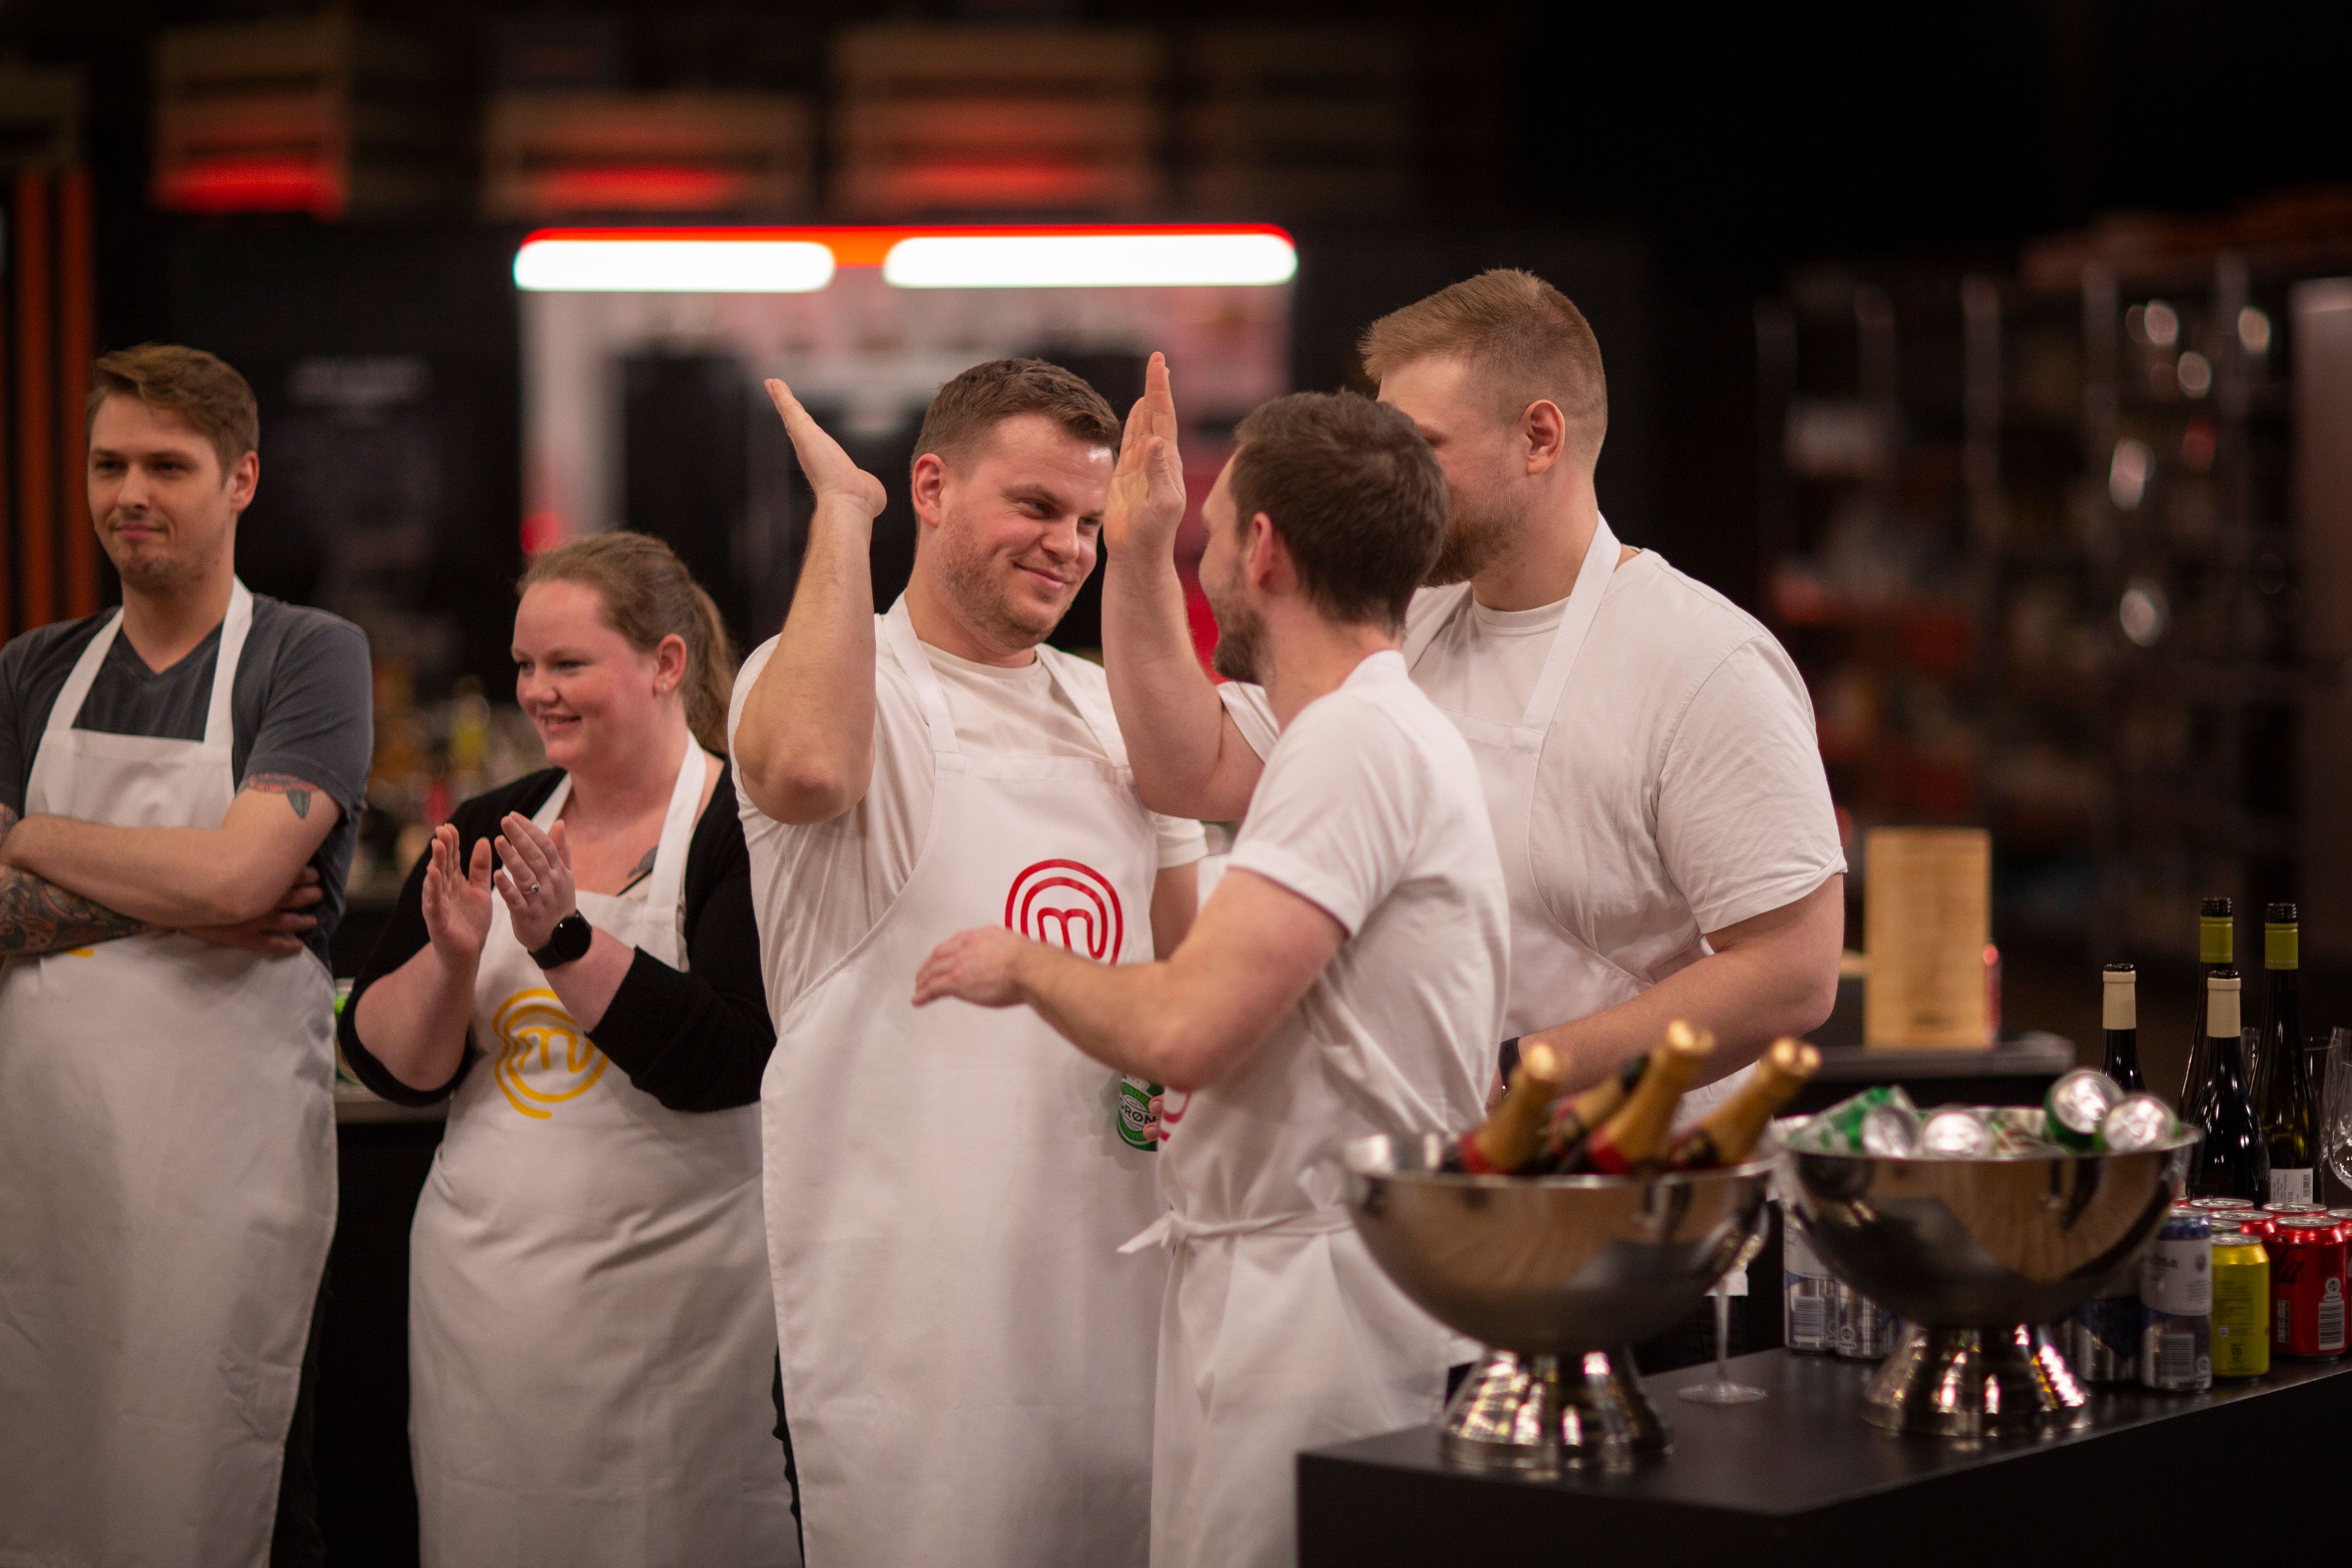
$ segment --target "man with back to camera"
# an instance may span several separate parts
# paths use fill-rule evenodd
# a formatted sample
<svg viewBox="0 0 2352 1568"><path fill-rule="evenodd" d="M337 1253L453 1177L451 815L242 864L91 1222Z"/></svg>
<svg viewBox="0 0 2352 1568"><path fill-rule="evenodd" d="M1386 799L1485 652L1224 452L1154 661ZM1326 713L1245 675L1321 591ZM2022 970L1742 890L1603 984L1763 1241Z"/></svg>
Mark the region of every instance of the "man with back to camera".
<svg viewBox="0 0 2352 1568"><path fill-rule="evenodd" d="M332 1005L325 947L339 913L372 751L369 651L359 629L323 612L251 595L234 574L236 524L258 484L257 413L244 378L208 352L153 343L99 359L90 399L87 490L94 528L122 581L122 609L27 632L0 652L0 1563L232 1564L322 1559L308 1458L309 1344L335 1210Z"/></svg>
<svg viewBox="0 0 2352 1568"><path fill-rule="evenodd" d="M1004 921L1108 965L1171 950L1189 926L1203 841L1198 824L1158 819L1138 800L1100 669L1043 645L1094 564L1119 423L1099 394L1070 372L1033 360L976 365L943 385L927 412L910 476L919 538L911 580L898 603L876 615L867 551L885 493L810 417L782 382L767 383L816 498L807 553L784 628L744 664L730 726L777 1043L762 1086L765 1202L781 1349L781 1380L811 1567L1142 1568L1148 1550L1153 1360L1164 1265L1117 1250L1160 1212L1150 1137L1123 1122L1120 1076L1074 1055L1036 1019L916 1012L907 980L937 941L977 921Z"/></svg>
<svg viewBox="0 0 2352 1568"><path fill-rule="evenodd" d="M1452 504L1444 550L1408 617L1402 649L1415 683L1454 719L1477 759L1511 896L1512 975L1504 1032L1550 1043L1581 1088L1646 1049L1676 1017L1713 1031L1720 1043L1705 1071L1720 1074L1752 1061L1773 1039L1817 1028L1832 1006L1843 930L1843 862L1806 687L1786 654L1760 623L1652 551L1619 546L1598 509L1592 482L1608 416L1599 346L1580 311L1554 287L1526 271L1496 270L1455 285L1374 322L1360 347L1383 401L1412 418L1447 474ZM1103 598L1107 665L1144 799L1156 809L1222 821L1243 812L1275 738L1264 694L1241 683L1213 689L1192 650L1172 559L1173 520L1151 513L1129 540L1114 537ZM1685 1099L1689 1116L1730 1090L1722 1079ZM1172 444L1173 409L1161 398L1154 414Z"/></svg>
<svg viewBox="0 0 2352 1568"><path fill-rule="evenodd" d="M1364 1134L1452 1132L1475 1123L1501 1011L1508 956L1507 900L1476 773L1465 741L1408 677L1397 645L1408 604L1440 548L1447 505L1443 474L1408 419L1356 394L1297 393L1262 406L1239 425L1237 450L1206 499L1201 582L1218 620L1217 671L1262 684L1280 729L1223 874L1184 942L1161 963L1106 969L998 927L968 930L940 945L915 979L919 1004L952 997L993 1009L1026 1005L1097 1062L1168 1085L1161 1175L1171 1209L1155 1231L1174 1251L1160 1342L1153 1486L1153 1568L1284 1568L1297 1560L1294 1461L1299 1449L1434 1419L1443 1398L1451 1335L1384 1278L1347 1218L1336 1150ZM1141 510L1181 519L1185 497L1172 443L1152 435L1139 403L1108 521L1121 534ZM1166 375L1155 356L1152 399L1165 402Z"/></svg>

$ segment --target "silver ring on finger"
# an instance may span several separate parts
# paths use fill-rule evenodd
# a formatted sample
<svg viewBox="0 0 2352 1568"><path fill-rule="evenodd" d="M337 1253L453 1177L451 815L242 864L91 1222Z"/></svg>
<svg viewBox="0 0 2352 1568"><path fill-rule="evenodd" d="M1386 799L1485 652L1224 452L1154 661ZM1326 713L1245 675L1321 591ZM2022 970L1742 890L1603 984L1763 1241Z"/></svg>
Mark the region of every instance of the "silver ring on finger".
<svg viewBox="0 0 2352 1568"><path fill-rule="evenodd" d="M526 897L536 897L541 893L541 884L534 883L522 890Z"/></svg>

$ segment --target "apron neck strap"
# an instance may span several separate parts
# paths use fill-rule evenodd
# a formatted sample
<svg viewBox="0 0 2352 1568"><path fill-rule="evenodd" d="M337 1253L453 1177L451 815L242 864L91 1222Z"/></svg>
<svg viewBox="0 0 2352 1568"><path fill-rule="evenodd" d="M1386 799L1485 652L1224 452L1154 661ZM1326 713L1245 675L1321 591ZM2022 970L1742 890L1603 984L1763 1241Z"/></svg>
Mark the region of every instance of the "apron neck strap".
<svg viewBox="0 0 2352 1568"><path fill-rule="evenodd" d="M1053 680L1088 727L1114 767L1123 768L1129 766L1128 755L1115 713L1108 708L1107 695L1096 692L1071 678L1063 660L1071 656L1041 643L1035 653Z"/></svg>
<svg viewBox="0 0 2352 1568"><path fill-rule="evenodd" d="M912 684L927 723L935 753L955 754L962 749L941 687L913 628L907 598L903 592L882 621L883 643Z"/></svg>
<svg viewBox="0 0 2352 1568"><path fill-rule="evenodd" d="M208 698L203 744L217 748L231 745L235 678L254 615L252 594L240 580L233 578L230 600L218 632L213 683ZM53 733L71 730L108 655L121 633L125 613L119 605L77 661L51 708L46 729Z"/></svg>
<svg viewBox="0 0 2352 1568"><path fill-rule="evenodd" d="M1621 547L1603 517L1596 516L1594 532L1539 677L1533 690L1521 727L1540 729L1548 727L1601 602Z"/></svg>
<svg viewBox="0 0 2352 1568"><path fill-rule="evenodd" d="M647 880L646 903L656 908L675 908L682 888L685 866L709 763L699 744L689 736L667 806L652 870ZM531 821L543 831L551 831L572 793L572 777L566 771Z"/></svg>

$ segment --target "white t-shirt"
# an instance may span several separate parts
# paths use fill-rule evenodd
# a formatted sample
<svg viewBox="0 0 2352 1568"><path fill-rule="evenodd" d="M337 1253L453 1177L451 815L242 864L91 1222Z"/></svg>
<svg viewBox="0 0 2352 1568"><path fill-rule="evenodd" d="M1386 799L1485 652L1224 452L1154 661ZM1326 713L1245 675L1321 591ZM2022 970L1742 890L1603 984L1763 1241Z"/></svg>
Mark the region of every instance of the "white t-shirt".
<svg viewBox="0 0 2352 1568"><path fill-rule="evenodd" d="M877 615L875 751L869 787L860 803L828 822L793 826L769 818L739 789L739 808L746 836L772 1015L780 1019L805 987L854 948L877 925L912 875L927 835L935 783L931 740L914 686L884 645ZM942 689L958 737L970 752L1107 758L1100 742L1040 660L1013 669L971 663L925 643L923 648ZM1205 854L1204 832L1195 821L1155 816L1160 868L1188 864ZM752 653L737 677L729 721L730 741L750 691L776 647L773 638ZM1102 685L1108 712L1107 682L1098 667L1075 659L1065 666L1076 679Z"/></svg>
<svg viewBox="0 0 2352 1568"><path fill-rule="evenodd" d="M1507 990L1509 939L1507 894L1475 763L1459 733L1410 681L1398 653L1367 657L1339 688L1304 707L1273 748L1226 869L1255 873L1318 904L1348 932L1333 960L1266 1039L1230 1077L1189 1096L1169 1096L1162 1187L1186 1219L1207 1222L1297 1213L1341 1201L1340 1167L1324 1156L1362 1134L1454 1132L1478 1122Z"/></svg>
<svg viewBox="0 0 2352 1568"><path fill-rule="evenodd" d="M1717 592L1646 550L1616 567L1559 702L1540 760L1528 851L1547 916L1645 988L1707 953L1702 936L1796 902L1845 867L1808 694L1799 672L1767 628ZM1505 612L1472 606L1429 643L1411 674L1437 705L1511 726L1522 719L1567 601L1533 610ZM1264 757L1273 748L1272 716L1258 688L1219 688L1245 738ZM1423 591L1408 612L1408 635L1452 596Z"/></svg>

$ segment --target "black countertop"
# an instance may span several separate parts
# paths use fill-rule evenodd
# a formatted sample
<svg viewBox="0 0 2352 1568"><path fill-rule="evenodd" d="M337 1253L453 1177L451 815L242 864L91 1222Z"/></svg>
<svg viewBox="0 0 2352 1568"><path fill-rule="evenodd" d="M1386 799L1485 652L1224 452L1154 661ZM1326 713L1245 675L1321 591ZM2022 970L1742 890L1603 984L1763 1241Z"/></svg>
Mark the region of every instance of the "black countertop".
<svg viewBox="0 0 2352 1568"><path fill-rule="evenodd" d="M2046 1437L1969 1444L1887 1433L1863 1421L1861 1390L1876 1365L1771 1351L1734 1360L1734 1378L1767 1388L1769 1399L1744 1406L1700 1406L1676 1397L1675 1388L1712 1377L1711 1365L1647 1378L1646 1388L1671 1429L1674 1451L1664 1460L1622 1475L1576 1472L1548 1481L1454 1469L1440 1462L1434 1427L1420 1427L1300 1456L1302 1568L1534 1561L1563 1551L1733 1565L1995 1561L2076 1563L2194 1561L2192 1552L2247 1548L2274 1536L2274 1511L2259 1495L2302 1479L2330 1499L2336 1455L2352 1433L2352 1364L2279 1362L2269 1377L2192 1396L2163 1396L2128 1387L2096 1390L2084 1427ZM2207 1481L2245 1480L2255 1512L2219 1512Z"/></svg>

